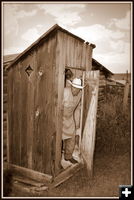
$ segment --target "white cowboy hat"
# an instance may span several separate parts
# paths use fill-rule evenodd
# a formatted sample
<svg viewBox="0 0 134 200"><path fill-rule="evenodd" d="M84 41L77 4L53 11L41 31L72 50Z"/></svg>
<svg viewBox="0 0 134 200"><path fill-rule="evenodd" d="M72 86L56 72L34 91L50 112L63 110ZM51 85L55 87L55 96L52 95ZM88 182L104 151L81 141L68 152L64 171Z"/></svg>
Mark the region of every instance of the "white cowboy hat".
<svg viewBox="0 0 134 200"><path fill-rule="evenodd" d="M81 85L83 84L82 83L81 79L77 78L74 78L72 81L68 80L68 81L72 86L76 88L83 89L85 87Z"/></svg>

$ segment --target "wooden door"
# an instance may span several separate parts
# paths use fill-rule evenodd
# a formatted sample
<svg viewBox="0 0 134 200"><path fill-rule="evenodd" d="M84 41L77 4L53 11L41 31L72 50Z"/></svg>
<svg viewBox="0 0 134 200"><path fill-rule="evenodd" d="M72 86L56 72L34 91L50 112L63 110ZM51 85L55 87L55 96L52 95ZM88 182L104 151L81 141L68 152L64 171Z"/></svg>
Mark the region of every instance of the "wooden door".
<svg viewBox="0 0 134 200"><path fill-rule="evenodd" d="M86 104L86 107L88 104L88 108L86 108L88 112L87 112L85 121L83 130L82 132L81 151L83 160L86 165L89 176L91 173L92 175L93 159L95 144L96 125L96 117L97 109L98 95L99 77L99 71L88 71L90 72L86 72L86 79L87 85L84 92L87 96L84 95L85 100L89 103ZM83 111L83 115L85 114ZM85 108L85 105L84 106Z"/></svg>

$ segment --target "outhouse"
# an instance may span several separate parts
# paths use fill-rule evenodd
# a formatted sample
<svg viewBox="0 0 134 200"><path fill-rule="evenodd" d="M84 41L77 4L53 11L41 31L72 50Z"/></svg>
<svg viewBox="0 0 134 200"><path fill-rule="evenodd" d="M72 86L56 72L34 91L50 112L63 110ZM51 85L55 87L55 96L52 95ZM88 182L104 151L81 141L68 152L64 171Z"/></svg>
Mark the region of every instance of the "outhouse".
<svg viewBox="0 0 134 200"><path fill-rule="evenodd" d="M8 123L7 146L8 150L7 155L7 161L9 168L19 174L30 178L40 182L46 183L57 184L63 181L77 170L86 162L88 170L92 170L95 135L96 112L98 89L98 72L91 72L92 64L92 52L95 45L89 43L64 29L56 24L24 51L7 67L8 73ZM82 156L82 161L69 167L65 170L61 169L62 124L63 106L63 93L65 85L65 73L66 69L70 69L72 72L74 77L80 77L87 83L85 88L82 90L81 115L81 130L79 151Z"/></svg>

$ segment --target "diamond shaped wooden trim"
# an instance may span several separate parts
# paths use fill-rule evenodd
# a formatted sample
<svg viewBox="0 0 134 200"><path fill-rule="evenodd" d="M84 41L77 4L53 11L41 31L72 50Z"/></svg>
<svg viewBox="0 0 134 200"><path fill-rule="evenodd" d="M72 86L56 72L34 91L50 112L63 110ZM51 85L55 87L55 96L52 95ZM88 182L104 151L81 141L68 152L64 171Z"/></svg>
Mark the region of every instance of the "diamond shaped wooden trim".
<svg viewBox="0 0 134 200"><path fill-rule="evenodd" d="M25 73L26 72L29 77L33 71L33 70L30 65L25 69Z"/></svg>

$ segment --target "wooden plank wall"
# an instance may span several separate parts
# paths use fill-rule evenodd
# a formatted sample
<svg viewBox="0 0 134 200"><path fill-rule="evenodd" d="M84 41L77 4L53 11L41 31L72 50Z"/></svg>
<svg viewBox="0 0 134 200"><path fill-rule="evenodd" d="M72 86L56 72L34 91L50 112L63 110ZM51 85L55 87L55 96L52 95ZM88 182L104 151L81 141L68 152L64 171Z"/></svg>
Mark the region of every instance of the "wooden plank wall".
<svg viewBox="0 0 134 200"><path fill-rule="evenodd" d="M71 36L64 33L61 33L63 38L64 37L67 39L64 39L64 45L63 43L66 52L65 59L65 66L69 66L71 69L71 67L89 70L91 70L91 62L89 62L89 60L92 55L90 52L91 51L91 47L87 44L82 42ZM77 71L79 70L75 70L75 73L79 72ZM75 75L77 75L76 73Z"/></svg>
<svg viewBox="0 0 134 200"><path fill-rule="evenodd" d="M45 43L38 47L37 51L36 52L36 67L37 65L36 74L37 74L36 79L37 84L36 82L35 104L36 118L34 124L34 129L35 129L34 133L33 156L36 161L34 165L33 169L47 174L51 174L53 173L52 169L54 168L53 163L54 165L53 161L55 156L54 154L55 150L54 142L56 133L56 109L57 105L58 87L57 83L58 79L58 75L56 70L56 54L55 50L56 46L56 39L57 41L56 35L52 36L51 34L51 36Z"/></svg>
<svg viewBox="0 0 134 200"><path fill-rule="evenodd" d="M63 97L64 82L65 70L65 57L66 53L65 49L66 45L65 40L66 39L62 33L60 32L58 32L57 37L56 58L56 71L55 75L58 80L56 81L56 85L58 89L58 93L57 97L58 99L57 103L56 118L56 129L55 146L56 146L55 151L55 158L54 163L55 167L54 171L54 175L55 177L58 173L59 174L61 166L61 146L62 128L63 110L63 103L62 105ZM63 45L64 43L65 45L65 46Z"/></svg>
<svg viewBox="0 0 134 200"><path fill-rule="evenodd" d="M34 51L29 54L15 66L9 70L8 74L9 84L9 89L8 87L9 95L9 116L10 120L9 129L10 146L9 161L14 164L48 174L52 173L52 165L51 161L52 151L52 140L55 136L56 131L55 126L56 112L55 108L57 105L57 85L54 81L59 77L55 76L56 72L55 61L55 56L56 36L50 38L42 45L35 51ZM33 70L32 74L28 77L25 70L30 64Z"/></svg>
<svg viewBox="0 0 134 200"><path fill-rule="evenodd" d="M29 167L31 168L30 164L31 156L29 152L32 144L29 142L32 142L31 132L32 126L33 117L32 108L32 102L34 102L33 90L34 80L34 74L33 72L29 78L26 72L25 71L29 64L34 71L34 54L31 54L24 59L15 66L9 70L8 75L8 103L9 107L8 108L9 126L8 134L9 136L9 162L23 167Z"/></svg>

